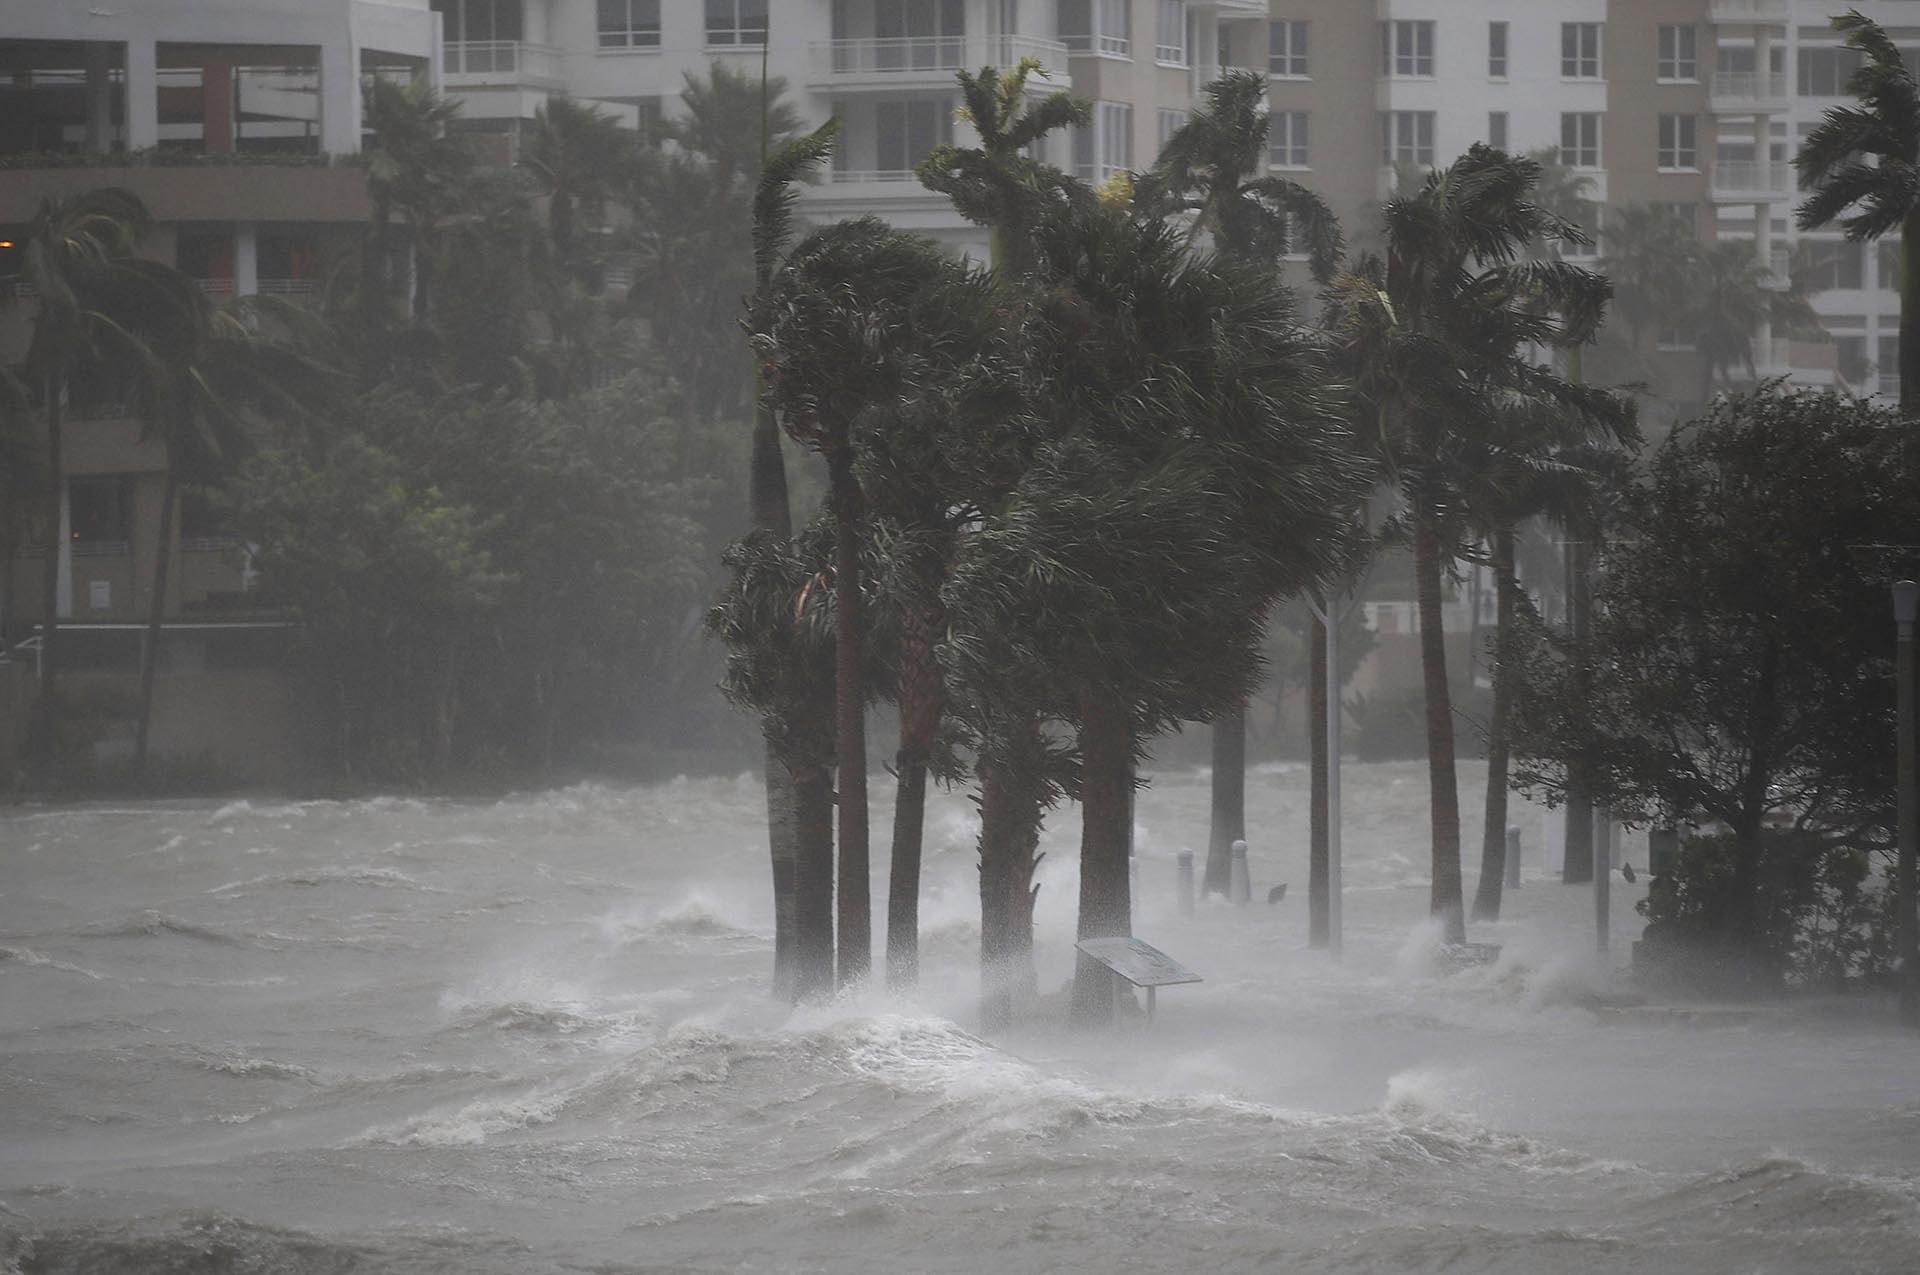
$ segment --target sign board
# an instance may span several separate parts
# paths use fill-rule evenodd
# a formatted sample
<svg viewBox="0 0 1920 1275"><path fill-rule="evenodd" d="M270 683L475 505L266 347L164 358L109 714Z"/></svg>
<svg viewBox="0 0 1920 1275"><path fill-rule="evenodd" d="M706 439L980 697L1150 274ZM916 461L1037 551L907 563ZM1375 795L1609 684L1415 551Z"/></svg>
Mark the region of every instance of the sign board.
<svg viewBox="0 0 1920 1275"><path fill-rule="evenodd" d="M1133 985L1150 988L1158 986L1201 982L1202 978L1152 946L1136 938L1113 937L1084 940L1075 944L1078 950L1103 964Z"/></svg>
<svg viewBox="0 0 1920 1275"><path fill-rule="evenodd" d="M98 611L111 609L111 580L94 579L89 581L89 601L90 609Z"/></svg>

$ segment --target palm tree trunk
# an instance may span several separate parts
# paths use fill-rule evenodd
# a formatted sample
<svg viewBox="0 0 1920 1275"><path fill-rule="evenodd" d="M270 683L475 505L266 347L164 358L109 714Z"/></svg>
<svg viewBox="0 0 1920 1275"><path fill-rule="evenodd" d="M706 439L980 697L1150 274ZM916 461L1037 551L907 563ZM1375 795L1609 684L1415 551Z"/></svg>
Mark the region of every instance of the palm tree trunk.
<svg viewBox="0 0 1920 1275"><path fill-rule="evenodd" d="M1232 842L1245 839L1246 705L1243 701L1231 711L1216 720L1211 729L1212 760L1210 836L1202 894L1228 893Z"/></svg>
<svg viewBox="0 0 1920 1275"><path fill-rule="evenodd" d="M1415 563L1428 743L1432 853L1430 913L1443 921L1446 942L1466 941L1460 861L1460 832L1453 727L1442 620L1440 552L1431 511L1423 508L1415 520Z"/></svg>
<svg viewBox="0 0 1920 1275"><path fill-rule="evenodd" d="M1323 950L1330 944L1329 765L1327 717L1330 710L1326 673L1328 654L1327 627L1316 617L1310 624L1309 748L1310 756L1309 947Z"/></svg>
<svg viewBox="0 0 1920 1275"><path fill-rule="evenodd" d="M795 760L789 773L793 793L796 854L793 873L794 917L793 996L796 1001L830 996L835 986L834 903L834 802L832 776L826 765Z"/></svg>
<svg viewBox="0 0 1920 1275"><path fill-rule="evenodd" d="M910 990L918 984L917 936L927 770L943 707L942 675L933 651L944 626L934 607L912 607L906 617L899 697L901 736L896 762L897 786L889 882L888 923L888 985L895 990Z"/></svg>
<svg viewBox="0 0 1920 1275"><path fill-rule="evenodd" d="M44 773L54 770L58 742L57 671L58 604L62 558L61 529L61 508L65 497L63 379L51 374L45 380L48 461L47 476L48 519L47 555L43 568L43 598L38 693L35 706L29 753Z"/></svg>
<svg viewBox="0 0 1920 1275"><path fill-rule="evenodd" d="M136 773L144 773L147 766L156 672L159 661L166 593L169 581L175 513L180 484L178 471L172 462L169 448L163 448L163 462L167 467L151 585L148 625L142 650L140 709L137 727L134 759Z"/></svg>
<svg viewBox="0 0 1920 1275"><path fill-rule="evenodd" d="M1576 756L1568 759L1567 769L1562 884L1583 884L1593 880L1593 825L1590 787L1583 758ZM1569 632L1575 663L1577 692L1584 703L1586 696L1585 664L1591 594L1587 544L1578 539L1570 539L1567 550L1567 593ZM1585 535L1584 531L1570 530L1570 536Z"/></svg>
<svg viewBox="0 0 1920 1275"><path fill-rule="evenodd" d="M979 861L982 917L981 972L983 1026L989 1029L1010 1025L1017 1005L1032 996L1036 985L1031 953L1033 907L1038 887L1032 882L1040 859L1037 851L1046 783L1041 773L1043 746L1038 719L1027 715L978 764L981 818Z"/></svg>
<svg viewBox="0 0 1920 1275"><path fill-rule="evenodd" d="M1901 224L1901 247L1902 259L1898 362L1900 381L1899 412L1909 421L1908 436L1911 443L1920 429L1920 205L1907 212Z"/></svg>
<svg viewBox="0 0 1920 1275"><path fill-rule="evenodd" d="M1129 841L1129 796L1131 789L1131 726L1128 705L1111 693L1097 692L1081 696L1082 812L1081 872L1077 934L1078 939L1125 936L1131 933ZM1078 953L1071 1007L1072 1022L1090 1026L1112 1020L1114 977L1106 967Z"/></svg>
<svg viewBox="0 0 1920 1275"><path fill-rule="evenodd" d="M798 828L792 772L771 742L776 724L768 720L762 733L767 739L763 762L767 800L770 862L774 893L775 937L773 992L777 998L791 1000L795 993L797 926L794 895ZM790 504L779 427L773 411L764 405L762 380L756 366L754 381L755 418L752 434L749 477L749 509L752 526L785 540L791 536ZM831 916L826 921L831 934Z"/></svg>
<svg viewBox="0 0 1920 1275"><path fill-rule="evenodd" d="M1511 692L1512 673L1496 647L1487 744L1488 771L1486 784L1484 829L1480 873L1472 915L1475 920L1499 920L1506 865L1506 825L1508 813L1508 783L1509 749L1506 720ZM1517 588L1514 576L1515 534L1512 525L1502 525L1493 532L1492 552L1496 594L1496 645L1511 637Z"/></svg>
<svg viewBox="0 0 1920 1275"><path fill-rule="evenodd" d="M853 471L851 450L843 446L829 450L828 465L836 528L835 558L836 642L836 754L838 785L838 980L843 986L866 977L871 965L871 918L865 727L864 639L858 539L863 512L861 493Z"/></svg>

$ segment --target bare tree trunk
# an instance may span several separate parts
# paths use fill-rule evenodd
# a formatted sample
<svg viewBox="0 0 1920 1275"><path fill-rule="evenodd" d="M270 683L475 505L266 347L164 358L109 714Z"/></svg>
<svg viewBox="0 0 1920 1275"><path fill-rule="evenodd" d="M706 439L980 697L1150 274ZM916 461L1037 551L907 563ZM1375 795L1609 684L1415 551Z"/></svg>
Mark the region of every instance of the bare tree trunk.
<svg viewBox="0 0 1920 1275"><path fill-rule="evenodd" d="M1210 835L1202 892L1226 894L1229 888L1231 843L1245 838L1245 787L1247 728L1245 701L1217 720L1211 728L1212 758Z"/></svg>
<svg viewBox="0 0 1920 1275"><path fill-rule="evenodd" d="M1576 756L1569 759L1567 769L1562 884L1581 884L1591 882L1594 868L1592 803L1584 759ZM1587 695L1585 670L1591 593L1587 546L1573 537L1586 534L1583 530L1571 531L1567 552L1567 596L1569 631L1576 665L1576 688L1583 702Z"/></svg>
<svg viewBox="0 0 1920 1275"><path fill-rule="evenodd" d="M943 707L942 676L933 652L943 626L942 617L930 608L914 608L905 619L904 652L899 694L901 739L896 761L897 785L889 882L888 919L888 985L895 990L912 990L918 982L918 912L923 844L927 768Z"/></svg>
<svg viewBox="0 0 1920 1275"><path fill-rule="evenodd" d="M1474 920L1499 920L1506 863L1509 750L1507 720L1513 674L1498 653L1493 663L1493 682L1487 741L1488 766L1481 864L1473 911ZM1493 533L1492 552L1496 594L1496 645L1511 637L1517 588L1514 572L1515 532L1511 526L1502 526Z"/></svg>
<svg viewBox="0 0 1920 1275"><path fill-rule="evenodd" d="M140 700L134 759L136 773L144 773L147 765L157 665L159 661L166 592L169 582L175 512L179 489L179 476L168 448L162 448L166 472L160 522L155 550L155 563L151 578L151 596L145 642L142 649Z"/></svg>
<svg viewBox="0 0 1920 1275"><path fill-rule="evenodd" d="M835 986L834 881L834 798L831 772L826 765L796 762L790 776L795 801L796 857L794 863L794 996L797 1001L830 996Z"/></svg>
<svg viewBox="0 0 1920 1275"><path fill-rule="evenodd" d="M51 374L45 380L48 460L47 487L49 528L46 559L43 569L43 598L38 695L35 703L29 753L42 773L52 773L57 763L59 716L57 702L58 603L62 557L61 532L61 510L65 495L63 382Z"/></svg>
<svg viewBox="0 0 1920 1275"><path fill-rule="evenodd" d="M1129 797L1131 789L1131 722L1127 703L1108 693L1091 693L1081 696L1082 814L1081 872L1077 937L1083 939L1130 935L1131 928L1129 842ZM1113 1011L1113 974L1104 966L1078 953L1071 1008L1072 1021L1082 1026L1110 1022Z"/></svg>
<svg viewBox="0 0 1920 1275"><path fill-rule="evenodd" d="M1460 862L1460 832L1452 714L1447 674L1441 591L1442 561L1430 510L1422 509L1415 521L1415 562L1429 758L1432 853L1430 912L1443 921L1446 942L1465 942L1465 923Z"/></svg>
<svg viewBox="0 0 1920 1275"><path fill-rule="evenodd" d="M871 966L871 903L865 731L864 637L858 540L863 504L848 447L830 449L827 457L836 525L835 560L836 640L836 747L838 802L838 979L842 986L864 979Z"/></svg>
<svg viewBox="0 0 1920 1275"><path fill-rule="evenodd" d="M1329 847L1329 765L1327 716L1330 710L1326 673L1328 650L1326 625L1316 617L1310 624L1309 746L1310 750L1309 946L1320 950L1329 946L1331 913Z"/></svg>
<svg viewBox="0 0 1920 1275"><path fill-rule="evenodd" d="M1038 840L1046 782L1042 772L1043 744L1037 719L1027 717L978 764L982 828L979 842L982 915L982 1021L987 1028L1009 1025L1017 1008L1035 993L1035 974L1032 962L1032 927Z"/></svg>

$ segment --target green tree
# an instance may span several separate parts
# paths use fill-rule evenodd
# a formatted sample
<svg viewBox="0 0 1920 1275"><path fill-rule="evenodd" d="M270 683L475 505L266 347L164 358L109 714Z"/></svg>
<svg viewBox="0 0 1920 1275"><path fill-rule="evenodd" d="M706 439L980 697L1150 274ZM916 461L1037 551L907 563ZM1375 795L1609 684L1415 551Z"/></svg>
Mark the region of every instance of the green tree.
<svg viewBox="0 0 1920 1275"><path fill-rule="evenodd" d="M458 102L440 97L422 77L403 84L375 75L364 82L363 122L369 138L362 156L373 215L363 254L360 289L362 333L372 367L379 367L380 352L395 310L391 224L396 213L406 225L413 288L410 312L417 322L430 312L435 259L434 237L439 225L461 205L474 159L469 147L449 131L461 110Z"/></svg>
<svg viewBox="0 0 1920 1275"><path fill-rule="evenodd" d="M562 271L577 271L583 263L576 225L578 212L599 213L622 184L637 143L636 135L594 106L556 95L535 111L533 125L524 143L518 164L535 177L538 191L548 202L548 230L551 249Z"/></svg>
<svg viewBox="0 0 1920 1275"><path fill-rule="evenodd" d="M1839 221L1851 241L1876 240L1898 228L1901 242L1900 409L1907 418L1920 416L1920 217L1920 88L1902 52L1883 28L1854 9L1831 20L1847 46L1863 57L1847 88L1860 104L1828 109L1821 124L1807 135L1795 160L1802 188L1810 192L1796 212L1797 225L1806 231Z"/></svg>

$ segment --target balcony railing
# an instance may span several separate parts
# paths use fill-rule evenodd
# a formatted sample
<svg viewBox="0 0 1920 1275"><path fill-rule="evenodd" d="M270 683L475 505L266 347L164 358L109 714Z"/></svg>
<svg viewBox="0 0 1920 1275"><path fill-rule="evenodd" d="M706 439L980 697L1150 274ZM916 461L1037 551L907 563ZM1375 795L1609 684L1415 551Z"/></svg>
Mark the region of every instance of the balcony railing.
<svg viewBox="0 0 1920 1275"><path fill-rule="evenodd" d="M260 295L292 297L293 296L309 296L317 293L319 286L318 281L310 278L260 278L256 284L256 291Z"/></svg>
<svg viewBox="0 0 1920 1275"><path fill-rule="evenodd" d="M1744 108L1752 110L1755 103L1779 103L1783 110L1789 96L1787 76L1783 73L1750 71L1715 71L1711 81L1711 104L1716 111Z"/></svg>
<svg viewBox="0 0 1920 1275"><path fill-rule="evenodd" d="M915 37L846 39L814 42L810 45L814 82L841 86L862 78L887 86L920 76L947 82L955 71L987 65L1011 66L1028 57L1038 58L1047 72L1060 77L1067 69L1067 50L1065 44L1019 36L966 35Z"/></svg>
<svg viewBox="0 0 1920 1275"><path fill-rule="evenodd" d="M193 280L195 286L202 294L214 297L231 297L235 291L235 280L231 278L197 278Z"/></svg>
<svg viewBox="0 0 1920 1275"><path fill-rule="evenodd" d="M1710 184L1714 197L1722 199L1767 199L1791 194L1794 188L1794 169L1786 162L1764 164L1756 161L1719 161L1714 164Z"/></svg>
<svg viewBox="0 0 1920 1275"><path fill-rule="evenodd" d="M1712 22L1787 22L1790 11L1790 0L1711 0L1709 16Z"/></svg>
<svg viewBox="0 0 1920 1275"><path fill-rule="evenodd" d="M507 84L520 83L559 85L563 78L564 51L553 46L513 41L464 41L447 43L444 48L443 69L450 85Z"/></svg>
<svg viewBox="0 0 1920 1275"><path fill-rule="evenodd" d="M913 169L836 169L830 174L833 183L904 183L917 181L917 175Z"/></svg>

